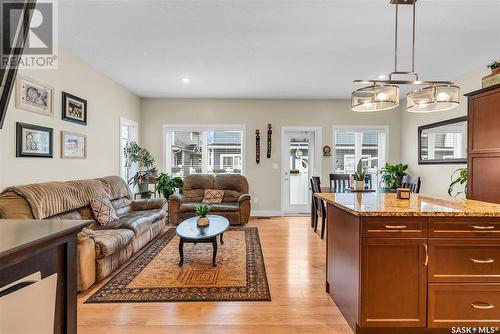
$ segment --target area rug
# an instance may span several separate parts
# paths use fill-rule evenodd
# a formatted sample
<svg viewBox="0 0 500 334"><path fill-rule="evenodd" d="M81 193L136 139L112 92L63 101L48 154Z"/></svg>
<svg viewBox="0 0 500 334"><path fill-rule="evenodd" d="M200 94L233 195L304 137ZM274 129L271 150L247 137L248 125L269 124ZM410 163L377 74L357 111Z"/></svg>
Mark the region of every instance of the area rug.
<svg viewBox="0 0 500 334"><path fill-rule="evenodd" d="M212 267L212 247L211 243L184 244L184 265L179 268L179 237L175 234L175 227L168 230L129 264L87 300L85 303L149 302L223 301L267 301L271 299L257 227L232 227L223 234L224 244L218 244L217 267Z"/></svg>

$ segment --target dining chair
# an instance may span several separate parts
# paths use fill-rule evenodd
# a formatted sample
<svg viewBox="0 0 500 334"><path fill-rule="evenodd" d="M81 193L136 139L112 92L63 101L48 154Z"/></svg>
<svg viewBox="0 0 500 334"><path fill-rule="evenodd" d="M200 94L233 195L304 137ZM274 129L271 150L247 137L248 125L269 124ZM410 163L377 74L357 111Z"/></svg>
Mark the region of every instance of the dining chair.
<svg viewBox="0 0 500 334"><path fill-rule="evenodd" d="M312 177L311 180L315 212L314 217L314 232L317 232L318 221L321 216L321 239L323 239L325 231L326 223L326 207L324 201L314 196L315 193L320 193L321 189L320 178L318 177Z"/></svg>
<svg viewBox="0 0 500 334"><path fill-rule="evenodd" d="M372 174L366 174L364 180L365 185L368 185L368 188L366 189L373 189L372 182Z"/></svg>
<svg viewBox="0 0 500 334"><path fill-rule="evenodd" d="M350 188L350 175L348 174L330 174L330 191L333 193L340 192L344 192L347 190L346 189Z"/></svg>
<svg viewBox="0 0 500 334"><path fill-rule="evenodd" d="M402 183L402 187L404 188L411 189L409 190L413 193L419 193L421 182L420 177L407 175L403 177Z"/></svg>
<svg viewBox="0 0 500 334"><path fill-rule="evenodd" d="M315 192L314 191L315 187L314 184L315 180L313 179L316 177L311 177L309 181L310 185L311 195L311 227L314 228L315 222L316 222L318 217L317 213L315 195L314 197Z"/></svg>

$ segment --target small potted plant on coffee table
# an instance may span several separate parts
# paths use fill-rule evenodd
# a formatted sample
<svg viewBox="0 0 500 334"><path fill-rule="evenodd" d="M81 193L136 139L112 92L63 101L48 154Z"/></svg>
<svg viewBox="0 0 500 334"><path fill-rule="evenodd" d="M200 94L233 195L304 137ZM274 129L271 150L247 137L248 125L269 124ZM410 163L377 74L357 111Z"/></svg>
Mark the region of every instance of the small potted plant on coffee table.
<svg viewBox="0 0 500 334"><path fill-rule="evenodd" d="M200 227L204 227L209 225L209 220L207 216L210 211L210 207L207 205L200 205L195 207L197 216L198 216L197 223L198 226Z"/></svg>

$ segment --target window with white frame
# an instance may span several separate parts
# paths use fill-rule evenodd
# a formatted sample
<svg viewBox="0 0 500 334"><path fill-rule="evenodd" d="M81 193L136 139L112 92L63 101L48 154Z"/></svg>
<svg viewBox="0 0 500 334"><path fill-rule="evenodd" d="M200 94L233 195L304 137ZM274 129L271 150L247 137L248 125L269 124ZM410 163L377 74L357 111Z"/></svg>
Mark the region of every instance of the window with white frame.
<svg viewBox="0 0 500 334"><path fill-rule="evenodd" d="M126 167L125 149L127 145L134 141L137 142L138 140L138 123L121 117L120 122L120 176L127 181L135 174L137 170L137 166Z"/></svg>
<svg viewBox="0 0 500 334"><path fill-rule="evenodd" d="M333 132L334 152L333 167L334 173L343 174L353 174L360 159L364 160L364 166L367 166L367 172L372 175L372 182L374 186L378 185L378 170L384 166L386 162L387 130L384 128L370 128L366 129L360 128L335 128Z"/></svg>
<svg viewBox="0 0 500 334"><path fill-rule="evenodd" d="M165 168L167 172L174 176L184 177L191 174L208 173L218 174L231 173L243 174L244 152L243 146L244 136L244 126L192 126L165 126L165 141L166 145Z"/></svg>

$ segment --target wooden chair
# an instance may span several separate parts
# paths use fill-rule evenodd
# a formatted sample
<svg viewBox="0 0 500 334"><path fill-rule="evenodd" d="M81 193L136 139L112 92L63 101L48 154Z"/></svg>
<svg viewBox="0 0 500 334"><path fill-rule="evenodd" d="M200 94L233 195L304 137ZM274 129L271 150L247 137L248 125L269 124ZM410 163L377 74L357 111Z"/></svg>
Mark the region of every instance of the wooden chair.
<svg viewBox="0 0 500 334"><path fill-rule="evenodd" d="M321 239L323 239L326 225L326 207L324 201L314 196L315 193L321 193L320 177L312 177L310 181L313 195L314 211L312 222L314 226L314 232L316 232L318 223L319 217L321 217Z"/></svg>
<svg viewBox="0 0 500 334"><path fill-rule="evenodd" d="M344 192L347 190L346 189L350 188L350 175L348 174L330 174L330 191L333 193L340 192Z"/></svg>
<svg viewBox="0 0 500 334"><path fill-rule="evenodd" d="M420 177L407 175L403 177L402 183L402 187L404 188L408 188L413 193L419 193L421 182Z"/></svg>

